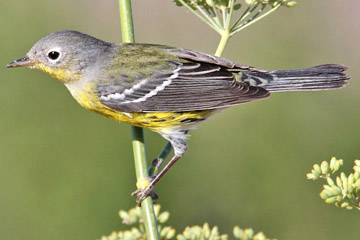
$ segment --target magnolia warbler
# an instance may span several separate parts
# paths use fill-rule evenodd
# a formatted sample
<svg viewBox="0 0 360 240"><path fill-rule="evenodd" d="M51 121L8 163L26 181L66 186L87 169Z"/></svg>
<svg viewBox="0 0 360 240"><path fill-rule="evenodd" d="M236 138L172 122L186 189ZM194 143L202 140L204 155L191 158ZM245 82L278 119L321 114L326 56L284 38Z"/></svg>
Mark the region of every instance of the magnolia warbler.
<svg viewBox="0 0 360 240"><path fill-rule="evenodd" d="M140 127L147 128L160 134L172 144L174 151L174 156L156 177L144 188L137 191L137 203L141 202L152 190L155 185L167 171L187 150L186 138L187 132L206 120L220 110L235 105L269 97L271 92L286 91L321 90L339 88L345 85L349 76L342 72L348 69L345 65L331 64L322 65L304 69L271 71L235 63L227 59L195 51L159 45L148 44L110 43L76 31L58 31L50 34L39 40L24 57L7 65L7 67L19 67L24 66L42 70L65 84L73 96L81 106L111 119Z"/></svg>

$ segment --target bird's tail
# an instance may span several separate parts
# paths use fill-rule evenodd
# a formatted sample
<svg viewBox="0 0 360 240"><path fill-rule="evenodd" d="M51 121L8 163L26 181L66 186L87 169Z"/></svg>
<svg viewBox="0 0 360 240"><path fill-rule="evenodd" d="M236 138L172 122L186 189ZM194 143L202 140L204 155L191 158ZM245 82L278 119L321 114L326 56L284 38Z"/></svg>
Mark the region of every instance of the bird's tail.
<svg viewBox="0 0 360 240"><path fill-rule="evenodd" d="M349 68L345 66L337 64L326 64L304 69L286 70L278 70L265 72L249 71L242 72L241 79L244 82L248 82L250 85L262 87L271 92L286 91L296 91L317 90L321 90L339 88L345 85L350 77L343 72Z"/></svg>

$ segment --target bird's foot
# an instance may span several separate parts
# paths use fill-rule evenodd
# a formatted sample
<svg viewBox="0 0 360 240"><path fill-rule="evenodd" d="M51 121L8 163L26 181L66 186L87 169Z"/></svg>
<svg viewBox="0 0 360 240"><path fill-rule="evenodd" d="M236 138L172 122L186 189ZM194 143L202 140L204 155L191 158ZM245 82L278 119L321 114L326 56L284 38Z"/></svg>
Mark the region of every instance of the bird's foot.
<svg viewBox="0 0 360 240"><path fill-rule="evenodd" d="M146 178L138 180L137 185L138 189L133 192L132 192L131 196L137 196L136 201L139 207L140 205L141 207L141 202L148 196L149 196L154 200L156 200L160 197L153 191L152 191L154 186L151 183L154 178L155 177L149 177L147 178Z"/></svg>
<svg viewBox="0 0 360 240"><path fill-rule="evenodd" d="M142 188L135 190L137 191L132 192L131 196L137 196L136 201L139 207L140 205L141 207L141 202L148 196L149 196L153 199L151 200L156 200L160 197L153 191L152 190L152 186L151 188L145 187L147 188Z"/></svg>

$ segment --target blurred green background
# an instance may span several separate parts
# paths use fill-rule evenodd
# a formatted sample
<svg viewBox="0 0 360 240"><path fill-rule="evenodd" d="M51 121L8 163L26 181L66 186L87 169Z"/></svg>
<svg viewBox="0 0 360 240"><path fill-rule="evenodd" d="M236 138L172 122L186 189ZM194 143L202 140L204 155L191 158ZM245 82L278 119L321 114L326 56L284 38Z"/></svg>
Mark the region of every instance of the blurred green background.
<svg viewBox="0 0 360 240"><path fill-rule="evenodd" d="M221 232L230 234L234 225L262 230L271 238L298 240L296 239L359 239L360 225L358 210L346 211L324 203L318 195L323 183L307 181L305 175L314 164L335 156L344 159L346 171L350 171L354 160L359 157L360 138L359 25L359 0L340 1L336 0L321 1L303 0L294 8L280 10L232 38L223 56L240 63L271 69L301 68L324 63L342 63L350 66L351 84L343 89L334 91L273 94L272 98L231 108L202 125L197 131L193 131L188 152L156 188L163 210L171 211L170 224L182 231L186 225L201 224L206 221L213 225L219 225ZM136 188L131 143L131 131L128 125L111 121L81 108L72 98L64 86L44 73L27 69L5 69L6 64L23 56L36 41L50 32L67 29L78 30L108 41L121 42L121 37L117 1L103 1L93 0L69 1L42 0L34 1L0 1L1 54L0 67L0 172L0 239L96 239L122 228L117 210L133 208L135 201L129 194ZM214 53L219 39L218 35L183 8L176 7L171 0L152 0L148 1L133 1L136 41L163 44ZM148 158L153 159L166 142L157 134L146 131Z"/></svg>

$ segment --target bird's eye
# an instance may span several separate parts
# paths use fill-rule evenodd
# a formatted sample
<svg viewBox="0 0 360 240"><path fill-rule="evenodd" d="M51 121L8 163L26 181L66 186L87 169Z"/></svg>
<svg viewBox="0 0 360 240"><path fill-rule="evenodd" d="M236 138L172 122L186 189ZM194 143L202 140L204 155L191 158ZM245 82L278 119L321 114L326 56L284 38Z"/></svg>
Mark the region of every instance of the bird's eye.
<svg viewBox="0 0 360 240"><path fill-rule="evenodd" d="M48 53L48 57L52 60L57 60L59 58L60 54L59 52L55 51L51 51Z"/></svg>

